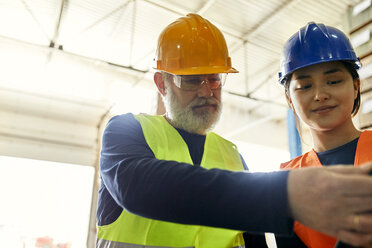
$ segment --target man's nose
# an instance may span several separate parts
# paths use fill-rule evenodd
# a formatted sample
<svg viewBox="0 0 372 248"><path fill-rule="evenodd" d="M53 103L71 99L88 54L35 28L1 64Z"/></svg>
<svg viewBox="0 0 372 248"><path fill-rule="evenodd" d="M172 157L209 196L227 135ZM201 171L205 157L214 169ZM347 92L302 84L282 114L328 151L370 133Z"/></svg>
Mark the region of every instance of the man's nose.
<svg viewBox="0 0 372 248"><path fill-rule="evenodd" d="M211 97L213 95L213 91L211 89L209 85L208 80L203 80L201 83L201 85L199 89L198 90L198 96L201 97Z"/></svg>

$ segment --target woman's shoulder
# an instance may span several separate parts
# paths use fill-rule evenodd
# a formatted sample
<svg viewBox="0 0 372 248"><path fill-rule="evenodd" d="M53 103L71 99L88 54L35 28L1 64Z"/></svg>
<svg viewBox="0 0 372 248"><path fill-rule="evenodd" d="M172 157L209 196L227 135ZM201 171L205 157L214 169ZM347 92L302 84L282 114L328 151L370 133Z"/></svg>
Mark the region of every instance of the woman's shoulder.
<svg viewBox="0 0 372 248"><path fill-rule="evenodd" d="M299 162L301 159L303 155L299 156L289 161L282 163L281 162L280 168L283 169L293 169L299 167Z"/></svg>
<svg viewBox="0 0 372 248"><path fill-rule="evenodd" d="M294 169L302 167L303 163L303 161L308 161L309 159L311 160L313 156L312 157L313 150L310 150L310 151L303 154L289 161L282 163L281 162L280 168L283 169Z"/></svg>

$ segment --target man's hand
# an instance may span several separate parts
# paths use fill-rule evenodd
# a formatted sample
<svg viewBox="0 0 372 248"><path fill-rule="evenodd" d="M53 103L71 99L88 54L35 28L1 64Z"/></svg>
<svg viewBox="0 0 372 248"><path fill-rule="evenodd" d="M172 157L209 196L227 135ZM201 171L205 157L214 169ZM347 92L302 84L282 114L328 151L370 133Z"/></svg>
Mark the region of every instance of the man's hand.
<svg viewBox="0 0 372 248"><path fill-rule="evenodd" d="M320 168L306 168L294 170L290 172L288 182L288 195L290 215L295 219L305 225L321 232L325 233L345 242L355 246L372 247L372 178L369 174L372 169L372 163L358 168L350 166L335 166Z"/></svg>

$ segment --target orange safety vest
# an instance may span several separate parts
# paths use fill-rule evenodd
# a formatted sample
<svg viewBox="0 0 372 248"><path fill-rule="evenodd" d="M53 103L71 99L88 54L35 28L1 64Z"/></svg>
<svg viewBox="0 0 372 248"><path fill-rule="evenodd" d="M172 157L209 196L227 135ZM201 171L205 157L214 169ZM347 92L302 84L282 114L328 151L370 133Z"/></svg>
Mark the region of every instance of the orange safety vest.
<svg viewBox="0 0 372 248"><path fill-rule="evenodd" d="M313 248L333 248L338 240L332 237L314 230L301 224L295 220L294 226L294 230L297 235L308 247ZM354 166L359 166L364 163L372 161L372 131L364 131L360 136L358 141L357 146L355 157ZM312 148L312 150L288 162L281 164L281 169L296 169L306 167L321 167L322 165L315 151Z"/></svg>

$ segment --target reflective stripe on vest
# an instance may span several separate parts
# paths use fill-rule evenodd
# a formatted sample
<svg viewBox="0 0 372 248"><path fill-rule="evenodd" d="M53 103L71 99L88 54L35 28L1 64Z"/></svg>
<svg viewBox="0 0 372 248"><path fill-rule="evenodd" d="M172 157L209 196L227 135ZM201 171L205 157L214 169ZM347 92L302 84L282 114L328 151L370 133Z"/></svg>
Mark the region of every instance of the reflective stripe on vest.
<svg viewBox="0 0 372 248"><path fill-rule="evenodd" d="M294 226L294 230L300 239L310 248L333 248L335 245L337 240L332 237L309 228L296 221L295 220ZM358 141L357 146L354 163L354 166L359 166L364 163L372 161L372 131L364 131L360 136ZM322 167L321 163L315 151L312 150L307 153L288 162L281 165L281 168L286 169L290 168L291 169L307 167L311 166Z"/></svg>
<svg viewBox="0 0 372 248"><path fill-rule="evenodd" d="M193 247L198 248L211 247L244 247L244 241L242 232L234 230L193 225L186 225L149 219L132 214L123 210L121 214L116 221L108 225L98 226L97 241L97 247L101 248L116 247ZM145 139L157 159L164 160L172 160L192 164L192 160L187 145L182 138L178 131L174 128L161 116L153 116L141 114L134 117L140 122ZM244 170L240 155L235 145L214 133L208 133L205 142L203 156L200 166L210 169L211 168L227 169L234 171L239 171ZM137 246L128 246L130 245L139 245Z"/></svg>
<svg viewBox="0 0 372 248"><path fill-rule="evenodd" d="M156 246L140 245L124 243L112 241L97 239L97 242L96 247L100 247L104 248L108 247L113 248L170 248L172 247L166 246ZM234 248L245 248L245 245L238 245L240 246L231 247ZM188 247L178 247L181 248L196 248L195 247Z"/></svg>

